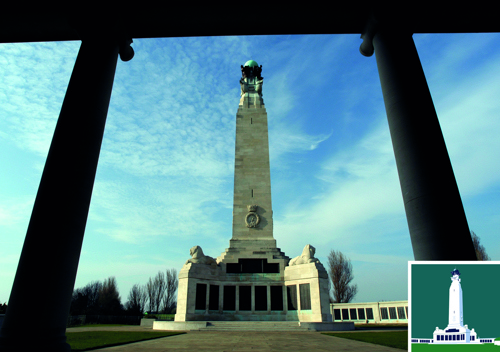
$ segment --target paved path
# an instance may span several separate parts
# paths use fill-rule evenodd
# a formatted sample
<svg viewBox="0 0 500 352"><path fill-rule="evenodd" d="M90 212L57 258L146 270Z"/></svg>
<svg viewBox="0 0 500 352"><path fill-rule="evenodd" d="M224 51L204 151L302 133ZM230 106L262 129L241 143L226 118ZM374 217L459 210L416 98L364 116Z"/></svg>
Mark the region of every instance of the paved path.
<svg viewBox="0 0 500 352"><path fill-rule="evenodd" d="M212 332L198 331L190 331L185 334L172 336L124 345L99 349L92 351L111 352L148 352L171 351L234 352L255 352L260 351L265 352L292 351L321 352L325 351L388 352L400 352L404 350L324 335L318 332L293 332L289 333L277 332L228 332L216 331ZM117 329L114 331L143 331L148 328L132 327L119 327L111 328L80 328L85 329L105 330ZM73 330L67 328L68 332Z"/></svg>
<svg viewBox="0 0 500 352"><path fill-rule="evenodd" d="M78 327L68 328L67 327L66 332L78 332L99 331L149 331L153 331L151 327L142 327L138 325L133 325L135 326L127 326L105 327Z"/></svg>

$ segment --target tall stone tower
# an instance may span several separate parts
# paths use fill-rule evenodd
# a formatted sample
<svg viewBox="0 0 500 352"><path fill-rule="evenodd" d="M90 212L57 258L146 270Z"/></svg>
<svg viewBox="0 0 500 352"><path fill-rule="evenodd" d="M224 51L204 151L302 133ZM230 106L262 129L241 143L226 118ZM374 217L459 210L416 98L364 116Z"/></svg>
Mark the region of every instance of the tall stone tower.
<svg viewBox="0 0 500 352"><path fill-rule="evenodd" d="M273 226L270 175L268 132L267 114L262 96L263 77L261 76L262 66L258 67L256 61L250 60L242 68L242 77L240 81L241 89L241 97L236 117L235 171L234 184L233 225L232 237L229 247L236 248L260 247L269 248L276 248L276 242L273 237Z"/></svg>
<svg viewBox="0 0 500 352"><path fill-rule="evenodd" d="M188 260L179 273L179 279L176 322L211 320L259 320L323 322L332 322L329 305L328 276L322 264L314 256L315 248L308 244L301 255L291 260L276 246L273 231L267 114L262 96L262 67L252 60L241 66L242 76L240 80L241 94L236 120L234 196L232 234L228 248L216 259L205 255L199 246L192 247L190 251L192 258Z"/></svg>

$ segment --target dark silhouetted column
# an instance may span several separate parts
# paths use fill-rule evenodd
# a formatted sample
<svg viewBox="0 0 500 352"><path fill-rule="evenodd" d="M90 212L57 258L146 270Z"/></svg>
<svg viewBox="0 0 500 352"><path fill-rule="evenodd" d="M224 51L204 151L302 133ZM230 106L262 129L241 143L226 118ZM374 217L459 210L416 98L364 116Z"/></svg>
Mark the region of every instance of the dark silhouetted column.
<svg viewBox="0 0 500 352"><path fill-rule="evenodd" d="M415 260L477 260L459 192L438 119L422 67L410 32L406 32L400 28L381 27L374 21L370 21L362 37L364 41L360 48L361 53L368 57L375 53L402 192Z"/></svg>
<svg viewBox="0 0 500 352"><path fill-rule="evenodd" d="M5 351L45 350L50 351L70 351L70 347L66 342L65 332L89 208L116 67L119 51L123 61L129 61L133 56L133 50L130 46L131 40L118 42L112 39L84 40L81 45L62 106L38 190L9 301L6 315L0 334L0 350Z"/></svg>

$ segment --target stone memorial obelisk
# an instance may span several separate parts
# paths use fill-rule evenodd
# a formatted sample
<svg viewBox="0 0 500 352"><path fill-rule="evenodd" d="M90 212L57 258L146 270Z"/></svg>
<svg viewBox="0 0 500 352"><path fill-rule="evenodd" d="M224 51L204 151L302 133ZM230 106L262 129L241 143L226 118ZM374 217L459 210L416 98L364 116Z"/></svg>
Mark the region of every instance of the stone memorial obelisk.
<svg viewBox="0 0 500 352"><path fill-rule="evenodd" d="M333 324L329 308L328 275L320 261L314 257L315 249L309 244L305 246L302 255L291 260L277 247L273 234L273 227L267 115L262 96L262 67L250 59L241 68L242 76L240 80L241 92L236 121L234 196L232 234L228 248L216 259L204 254L200 246L193 246L190 251L191 256L179 272L177 310L174 322L155 322L154 329L178 329L184 322L228 320L237 321L283 321L308 322Z"/></svg>
<svg viewBox="0 0 500 352"><path fill-rule="evenodd" d="M267 114L262 96L262 66L258 67L256 61L250 60L242 68L242 77L240 81L241 89L241 97L236 117L235 169L234 184L233 225L233 234L230 243L231 248L246 248L253 247L276 248L276 242L273 237L273 227L270 174Z"/></svg>

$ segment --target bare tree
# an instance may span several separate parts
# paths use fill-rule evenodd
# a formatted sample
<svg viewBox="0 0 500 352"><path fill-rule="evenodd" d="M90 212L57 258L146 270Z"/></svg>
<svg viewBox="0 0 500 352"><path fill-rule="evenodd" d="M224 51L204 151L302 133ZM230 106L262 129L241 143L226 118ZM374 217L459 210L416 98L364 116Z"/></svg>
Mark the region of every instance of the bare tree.
<svg viewBox="0 0 500 352"><path fill-rule="evenodd" d="M166 270L166 274L160 271L158 273L154 278L150 277L145 289L149 304L149 311L159 313L164 311L171 312L176 305L175 295L178 285L177 273L175 269Z"/></svg>
<svg viewBox="0 0 500 352"><path fill-rule="evenodd" d="M167 283L166 284L165 274L162 272L160 270L154 279L150 277L148 282L146 286L147 294L149 302L149 310L152 312L159 313L162 307L162 303L164 299L165 291Z"/></svg>
<svg viewBox="0 0 500 352"><path fill-rule="evenodd" d="M116 280L114 276L104 280L99 293L99 298L100 314L107 314L111 315L120 314L122 310L121 303L121 299L119 294L117 285Z"/></svg>
<svg viewBox="0 0 500 352"><path fill-rule="evenodd" d="M95 310L98 310L98 305L102 284L100 281L93 281L83 288L88 298L88 303L87 307L91 307Z"/></svg>
<svg viewBox="0 0 500 352"><path fill-rule="evenodd" d="M126 308L129 312L133 314L142 315L145 310L145 306L147 302L147 295L145 287L135 284L131 289L129 293L128 300L126 304Z"/></svg>
<svg viewBox="0 0 500 352"><path fill-rule="evenodd" d="M487 254L485 249L483 245L480 244L480 238L472 231L471 230L471 235L476 254L477 258L477 260L482 261L487 261L492 259L487 255Z"/></svg>
<svg viewBox="0 0 500 352"><path fill-rule="evenodd" d="M176 293L178 286L178 281L177 272L175 268L167 269L166 274L166 286L165 293L162 306L162 311L166 313L172 313L173 309L176 308Z"/></svg>
<svg viewBox="0 0 500 352"><path fill-rule="evenodd" d="M164 301L165 292L167 284L165 276L166 275L162 272L160 270L155 278L155 283L156 287L155 292L155 304L156 308L155 311L160 312L162 307L163 299Z"/></svg>
<svg viewBox="0 0 500 352"><path fill-rule="evenodd" d="M148 282L147 282L145 286L147 299L148 305L148 311L153 313L155 304L154 305L155 297L155 291L154 293L155 287L154 280L150 277Z"/></svg>
<svg viewBox="0 0 500 352"><path fill-rule="evenodd" d="M328 274L333 286L334 303L348 303L353 299L357 292L357 285L348 285L353 280L352 267L351 261L339 251L332 250L328 256Z"/></svg>
<svg viewBox="0 0 500 352"><path fill-rule="evenodd" d="M330 303L335 303L335 300L332 294L332 285L330 277L328 281L328 285L329 299Z"/></svg>
<svg viewBox="0 0 500 352"><path fill-rule="evenodd" d="M102 283L98 281L93 281L83 287L76 289L73 292L72 301L70 311L72 315L83 315L87 314L90 315L99 313L99 300Z"/></svg>

